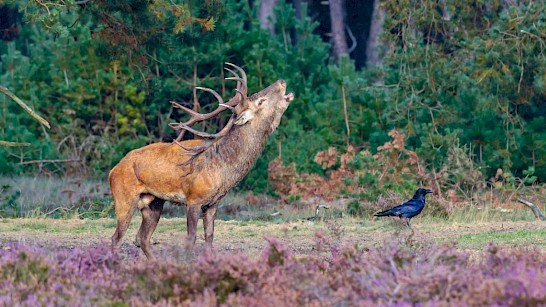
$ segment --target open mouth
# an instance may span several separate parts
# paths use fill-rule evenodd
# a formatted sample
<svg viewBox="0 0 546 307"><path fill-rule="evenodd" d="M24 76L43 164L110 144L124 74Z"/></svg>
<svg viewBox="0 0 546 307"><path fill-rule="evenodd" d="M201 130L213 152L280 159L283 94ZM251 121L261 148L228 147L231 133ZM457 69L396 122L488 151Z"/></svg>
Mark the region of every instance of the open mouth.
<svg viewBox="0 0 546 307"><path fill-rule="evenodd" d="M293 101L294 97L294 94L292 93L290 93L285 95L282 97L286 100L285 101L289 102Z"/></svg>

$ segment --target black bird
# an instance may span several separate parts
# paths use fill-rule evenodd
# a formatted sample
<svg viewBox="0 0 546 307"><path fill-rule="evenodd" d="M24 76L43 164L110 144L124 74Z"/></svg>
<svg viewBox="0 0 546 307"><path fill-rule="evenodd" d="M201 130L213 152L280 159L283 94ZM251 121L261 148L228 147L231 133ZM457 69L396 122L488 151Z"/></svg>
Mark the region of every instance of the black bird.
<svg viewBox="0 0 546 307"><path fill-rule="evenodd" d="M407 219L407 225L411 228L410 220L414 217L421 213L425 205L425 198L426 194L433 193L433 191L429 189L419 188L415 193L412 199L400 205L388 210L374 214L374 215L379 217L384 216L395 216Z"/></svg>

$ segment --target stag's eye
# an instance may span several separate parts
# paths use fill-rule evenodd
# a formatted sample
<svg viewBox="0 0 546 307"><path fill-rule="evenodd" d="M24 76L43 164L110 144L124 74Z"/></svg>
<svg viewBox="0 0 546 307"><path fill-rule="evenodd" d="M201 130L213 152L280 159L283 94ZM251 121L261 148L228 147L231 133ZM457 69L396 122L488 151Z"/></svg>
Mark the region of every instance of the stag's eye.
<svg viewBox="0 0 546 307"><path fill-rule="evenodd" d="M263 97L261 98L260 98L255 102L256 106L261 107L263 104L264 103L267 101L267 98Z"/></svg>

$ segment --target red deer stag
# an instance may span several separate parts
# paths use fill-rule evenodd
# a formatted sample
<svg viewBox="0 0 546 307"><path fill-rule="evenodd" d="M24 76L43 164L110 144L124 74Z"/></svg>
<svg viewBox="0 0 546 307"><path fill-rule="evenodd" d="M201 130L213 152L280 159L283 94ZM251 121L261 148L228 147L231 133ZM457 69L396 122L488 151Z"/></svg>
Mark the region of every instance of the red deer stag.
<svg viewBox="0 0 546 307"><path fill-rule="evenodd" d="M247 78L245 72L239 67L230 63L226 63L239 72L226 68L234 76L225 79L237 81L236 95L226 103L217 92L208 88L198 88L214 95L219 102L218 109L204 115L172 101L174 106L190 114L191 118L183 123L172 123L170 127L182 131L174 143L155 143L129 152L110 172L109 181L115 204L117 227L112 239L112 250L119 250L121 240L129 225L135 209L139 207L142 217L142 222L136 237L135 245L140 246L149 261L154 259L150 246L150 239L158 223L165 201L187 206L187 240L192 247L195 243L197 223L202 210L203 215L206 249L212 249L215 215L217 202L246 175L259 157L269 136L279 125L281 117L295 96L291 93L286 95L286 82L279 80L254 95L247 97ZM231 109L234 113L224 128L216 134L210 134L189 128L196 122L211 118L226 109ZM187 130L202 139L182 141L183 135Z"/></svg>

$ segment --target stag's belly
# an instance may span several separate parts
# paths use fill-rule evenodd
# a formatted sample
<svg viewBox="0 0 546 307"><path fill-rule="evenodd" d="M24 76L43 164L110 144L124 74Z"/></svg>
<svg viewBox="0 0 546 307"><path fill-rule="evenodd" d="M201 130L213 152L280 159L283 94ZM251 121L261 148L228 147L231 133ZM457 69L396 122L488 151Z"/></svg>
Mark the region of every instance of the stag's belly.
<svg viewBox="0 0 546 307"><path fill-rule="evenodd" d="M185 194L180 192L178 193L165 193L150 191L150 194L158 198L163 200L168 201L176 205L186 205L187 201L186 195Z"/></svg>

